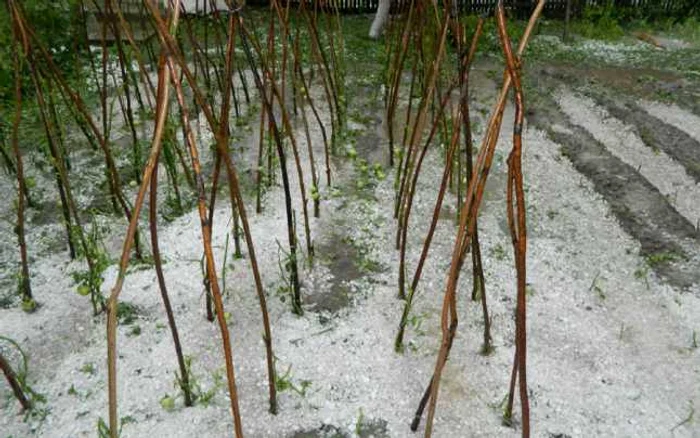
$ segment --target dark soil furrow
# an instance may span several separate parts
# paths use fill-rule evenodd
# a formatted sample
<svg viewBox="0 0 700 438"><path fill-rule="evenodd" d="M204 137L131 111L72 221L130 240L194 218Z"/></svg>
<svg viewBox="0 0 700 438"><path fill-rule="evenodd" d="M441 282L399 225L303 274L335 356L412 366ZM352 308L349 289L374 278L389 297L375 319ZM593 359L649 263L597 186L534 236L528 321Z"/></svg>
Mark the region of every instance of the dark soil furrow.
<svg viewBox="0 0 700 438"><path fill-rule="evenodd" d="M641 140L653 150L661 150L682 165L686 171L696 182L700 182L700 143L683 131L656 118L637 105L620 99L615 99L596 93L588 93L614 117L635 128Z"/></svg>
<svg viewBox="0 0 700 438"><path fill-rule="evenodd" d="M633 168L616 157L609 151L588 132L582 128L569 123L550 97L539 101L538 107L530 111L529 122L541 129L547 131L552 140L561 145L563 155L571 161L577 171L584 175L592 181L596 190L608 203L625 231L640 242L642 255L653 261L650 265L657 273L671 284L681 288L686 288L700 281L700 268L690 261L691 255L684 249L684 245L698 246L698 233L694 226L673 208L664 195ZM570 133L551 129L553 121L570 129Z"/></svg>

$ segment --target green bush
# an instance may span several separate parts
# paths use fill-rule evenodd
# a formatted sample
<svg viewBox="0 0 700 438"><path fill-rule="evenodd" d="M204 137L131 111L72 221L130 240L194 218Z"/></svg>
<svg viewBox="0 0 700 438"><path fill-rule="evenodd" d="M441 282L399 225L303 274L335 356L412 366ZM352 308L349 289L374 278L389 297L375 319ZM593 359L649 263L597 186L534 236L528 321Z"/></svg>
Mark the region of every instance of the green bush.
<svg viewBox="0 0 700 438"><path fill-rule="evenodd" d="M573 23L572 30L584 37L589 38L607 40L615 40L620 38L624 35L624 31L620 25L619 18L619 11L610 3L604 6L591 6L584 9L582 20Z"/></svg>
<svg viewBox="0 0 700 438"><path fill-rule="evenodd" d="M82 28L79 10L80 0L25 0L20 2L30 26L34 30L44 46L48 48L60 69L65 72L70 72L75 68L74 47L75 36L79 36ZM6 2L4 6L0 6L0 102L6 102L13 99L14 94L12 42L13 38L11 17ZM25 90L31 89L28 74L23 74Z"/></svg>

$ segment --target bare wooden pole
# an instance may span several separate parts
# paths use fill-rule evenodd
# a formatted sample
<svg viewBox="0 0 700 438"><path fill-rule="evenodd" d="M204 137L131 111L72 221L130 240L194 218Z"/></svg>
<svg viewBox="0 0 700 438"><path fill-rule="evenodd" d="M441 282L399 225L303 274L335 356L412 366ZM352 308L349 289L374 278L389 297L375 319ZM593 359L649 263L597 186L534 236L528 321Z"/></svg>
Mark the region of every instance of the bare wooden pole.
<svg viewBox="0 0 700 438"><path fill-rule="evenodd" d="M78 92L72 89L46 49L32 28L27 25L26 18L22 12L21 6L13 2L15 16L23 33L22 37L26 47L30 47L29 43L30 39L45 61L49 72L58 85L62 94L68 98L82 118L82 122L86 124L89 132L93 135L104 155L108 175L108 183L112 185L114 192L127 220L132 221L132 211L122 191L121 180L105 132L101 132L94 120L85 102ZM137 258L142 258L137 228L134 233L134 247Z"/></svg>
<svg viewBox="0 0 700 438"><path fill-rule="evenodd" d="M111 291L107 306L108 382L109 418L110 438L118 438L117 378L116 366L117 348L116 340L118 298L123 286L130 257L130 250L138 224L138 220L143 204L162 146L162 139L166 121L169 96L169 84L166 65L168 53L163 50L159 62L159 91L157 106L158 111L156 115L155 126L150 154L144 168L142 180L136 199L123 245L117 279ZM176 0L176 6L172 15L171 29L176 29L179 15L179 0Z"/></svg>
<svg viewBox="0 0 700 438"><path fill-rule="evenodd" d="M526 221L526 213L524 195L522 167L522 134L524 115L523 91L520 76L520 60L514 56L507 30L504 9L501 2L498 9L497 20L509 77L513 84L515 100L515 116L513 132L513 147L508 159L507 202L508 221L514 249L517 278L516 333L514 368L513 375L517 372L521 405L522 429L522 437L526 438L530 436L530 426L529 403L526 375L526 248L527 244ZM506 413L512 414L512 406L514 391L514 382L512 378ZM515 196L515 209L513 204Z"/></svg>
<svg viewBox="0 0 700 438"><path fill-rule="evenodd" d="M34 303L31 286L24 225L25 191L26 193L22 156L19 147L19 127L22 115L21 68L19 42L24 37L24 33L20 31L21 22L16 15L14 0L8 0L8 7L13 15L13 40L12 44L14 71L15 110L11 138L12 149L15 156L16 166L16 175L18 183L17 224L17 234L20 251L21 268L18 292L24 303Z"/></svg>
<svg viewBox="0 0 700 438"><path fill-rule="evenodd" d="M426 395L429 399L429 407L425 433L426 438L431 438L441 375L448 357L457 328L456 305L456 289L464 256L474 234L475 220L478 213L500 131L503 114L512 79L510 75L505 75L503 86L491 116L483 143L476 161L474 172L467 191L465 202L460 215L459 229L452 256L452 260L443 302L441 321L442 341L435 367ZM545 0L540 0L531 17L518 47L518 56L522 55L534 26L544 7ZM425 404L422 400L412 426L417 428Z"/></svg>
<svg viewBox="0 0 700 438"><path fill-rule="evenodd" d="M177 75L174 70L174 65L170 60L169 65L171 79L174 85L180 109L183 126L186 127L187 134L186 138L190 153L194 175L197 182L198 202L198 209L200 216L206 264L206 268L216 312L216 316L221 333L225 359L228 386L231 406L234 421L235 437L243 438L242 426L235 379L235 373L230 341L230 335L225 317L223 302L216 273L216 269L212 246L212 234L211 225L208 220L208 210L206 206L206 194L200 166L197 148L193 133L190 126L184 94Z"/></svg>
<svg viewBox="0 0 700 438"><path fill-rule="evenodd" d="M411 133L404 171L406 181L408 176L415 168L418 157L418 146L425 126L429 103L433 99L439 74L439 70L444 54L448 28L450 19L446 17L442 27L436 58L433 65L425 92L422 98L414 124ZM405 237L406 231L408 227L408 221L410 214L410 204L406 201L408 197L409 184L404 183L402 193L399 198L401 205L400 212L399 231L403 230L403 234L397 232L397 235ZM400 299L405 299L406 295L405 290L405 255L406 249L405 238L399 240L401 253L399 271L399 288L398 295Z"/></svg>
<svg viewBox="0 0 700 438"><path fill-rule="evenodd" d="M447 187L450 174L452 170L451 163L454 157L459 141L460 131L456 123L453 127L453 135L448 147L447 157L442 180L431 223L427 236L425 240L420 260L404 303L404 309L395 341L395 351L399 352L403 351L403 339L405 330L420 276L421 271L436 227L439 214ZM429 144L437 129L438 121L442 116L443 109L446 105L451 91L448 91L442 100L439 113L436 117L433 127L419 158L417 165L416 172L412 180L409 194L408 207L405 214L410 214L411 205L417 182L421 166ZM402 242L402 257L405 257L405 241L407 236L404 234ZM457 115L455 115L452 121L458 121Z"/></svg>
<svg viewBox="0 0 700 438"><path fill-rule="evenodd" d="M7 360L0 351L0 367L14 394L24 410L30 410L32 407L32 401L27 397L17 376Z"/></svg>
<svg viewBox="0 0 700 438"><path fill-rule="evenodd" d="M149 197L149 219L152 251L158 283L166 315L173 339L174 346L177 360L180 371L180 388L183 390L185 406L192 406L194 402L193 395L191 389L189 371L185 361L178 331L167 288L163 271L158 240L157 225L157 198L158 176L158 165L156 164L153 168Z"/></svg>
<svg viewBox="0 0 700 438"><path fill-rule="evenodd" d="M241 18L239 22L239 32L242 38L242 45L250 66L253 72L256 85L263 100L263 107L271 124L282 175L286 211L288 240L290 251L289 275L292 286L292 308L295 313L301 315L303 311L301 304L300 284L298 272L297 245L289 180L287 172L286 155L283 148L283 142L280 130L275 119L272 103L268 97L259 74L255 65L249 41L250 36ZM281 100L273 79L270 84L274 96ZM286 117L286 112L282 107L283 122L289 123ZM269 77L272 73L266 67L265 72Z"/></svg>
<svg viewBox="0 0 700 438"><path fill-rule="evenodd" d="M563 34L563 41L568 41L569 39L570 17L571 15L572 0L566 0L565 18L565 22Z"/></svg>
<svg viewBox="0 0 700 438"><path fill-rule="evenodd" d="M151 15L154 19L161 43L172 58L172 62L177 63L188 83L196 101L200 107L213 133L217 136L216 147L219 152L218 156L222 157L228 177L230 189L235 195L237 206L241 214L241 220L248 247L251 265L262 313L268 366L268 383L270 387L270 411L276 414L276 392L274 386L275 375L272 348L272 340L263 287L255 255L255 251L242 197L237 173L226 144L218 136L220 132L212 108L206 100L172 36L167 30L167 27L163 20L152 5L148 4ZM181 90L177 94L181 107L184 107L184 95L179 79L173 82L177 90ZM242 18L238 16L240 25L242 26ZM190 134L186 134L186 138L192 134L190 129ZM235 411L233 420L236 420Z"/></svg>
<svg viewBox="0 0 700 438"><path fill-rule="evenodd" d="M462 162L462 154L466 159L466 179L470 182L473 171L473 142L469 106L469 85L470 69L476 53L478 40L483 30L484 19L480 18L477 24L468 52L460 62L460 99L462 126L464 133L464 152L458 156L458 164ZM492 348L491 343L492 339L490 329L491 324L488 309L486 292L478 228L478 219L476 217L474 235L472 241L472 300L480 300L484 322L484 326L482 352L489 353ZM458 181L458 205L461 205L462 179L460 174ZM462 26L459 26L459 33L463 32ZM463 37L460 35L460 48Z"/></svg>

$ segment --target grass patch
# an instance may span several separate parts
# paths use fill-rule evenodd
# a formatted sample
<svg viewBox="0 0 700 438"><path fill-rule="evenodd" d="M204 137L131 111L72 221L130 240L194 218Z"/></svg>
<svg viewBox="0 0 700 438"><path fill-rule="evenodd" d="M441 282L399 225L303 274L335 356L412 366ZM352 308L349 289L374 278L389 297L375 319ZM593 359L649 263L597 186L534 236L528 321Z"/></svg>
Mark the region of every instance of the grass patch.
<svg viewBox="0 0 700 438"><path fill-rule="evenodd" d="M662 252L660 253L655 253L648 256L646 260L649 266L653 268L668 264L672 262L680 260L681 256L672 252Z"/></svg>

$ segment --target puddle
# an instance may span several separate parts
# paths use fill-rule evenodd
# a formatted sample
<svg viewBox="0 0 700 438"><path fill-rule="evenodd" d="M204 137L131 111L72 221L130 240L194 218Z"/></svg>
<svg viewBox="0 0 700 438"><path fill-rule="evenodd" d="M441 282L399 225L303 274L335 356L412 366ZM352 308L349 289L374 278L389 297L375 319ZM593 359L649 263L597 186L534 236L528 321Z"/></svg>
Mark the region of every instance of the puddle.
<svg viewBox="0 0 700 438"><path fill-rule="evenodd" d="M382 124L383 116L382 112L375 112L371 120L368 124L368 129L364 130L363 134L358 137L356 147L358 157L362 158L371 163L382 163L388 159L388 148L386 144L383 140L383 129Z"/></svg>
<svg viewBox="0 0 700 438"><path fill-rule="evenodd" d="M332 234L318 249L318 254L324 254L324 259L319 261L327 267L332 275L332 279L322 284L315 284L312 291L306 297L305 301L314 311L336 313L344 308L349 307L352 303L350 283L363 277L358 262L359 255L357 250L340 235Z"/></svg>
<svg viewBox="0 0 700 438"><path fill-rule="evenodd" d="M323 425L316 429L309 429L295 432L291 435L289 435L289 438L350 438L350 435L349 435L336 426L323 424Z"/></svg>
<svg viewBox="0 0 700 438"><path fill-rule="evenodd" d="M389 436L387 429L387 421L383 419L380 418L361 421L357 428L357 435L361 438L388 438Z"/></svg>
<svg viewBox="0 0 700 438"><path fill-rule="evenodd" d="M27 216L33 224L39 226L52 224L63 220L62 210L60 208L60 204L57 204L56 200L40 203L37 208L29 209Z"/></svg>

